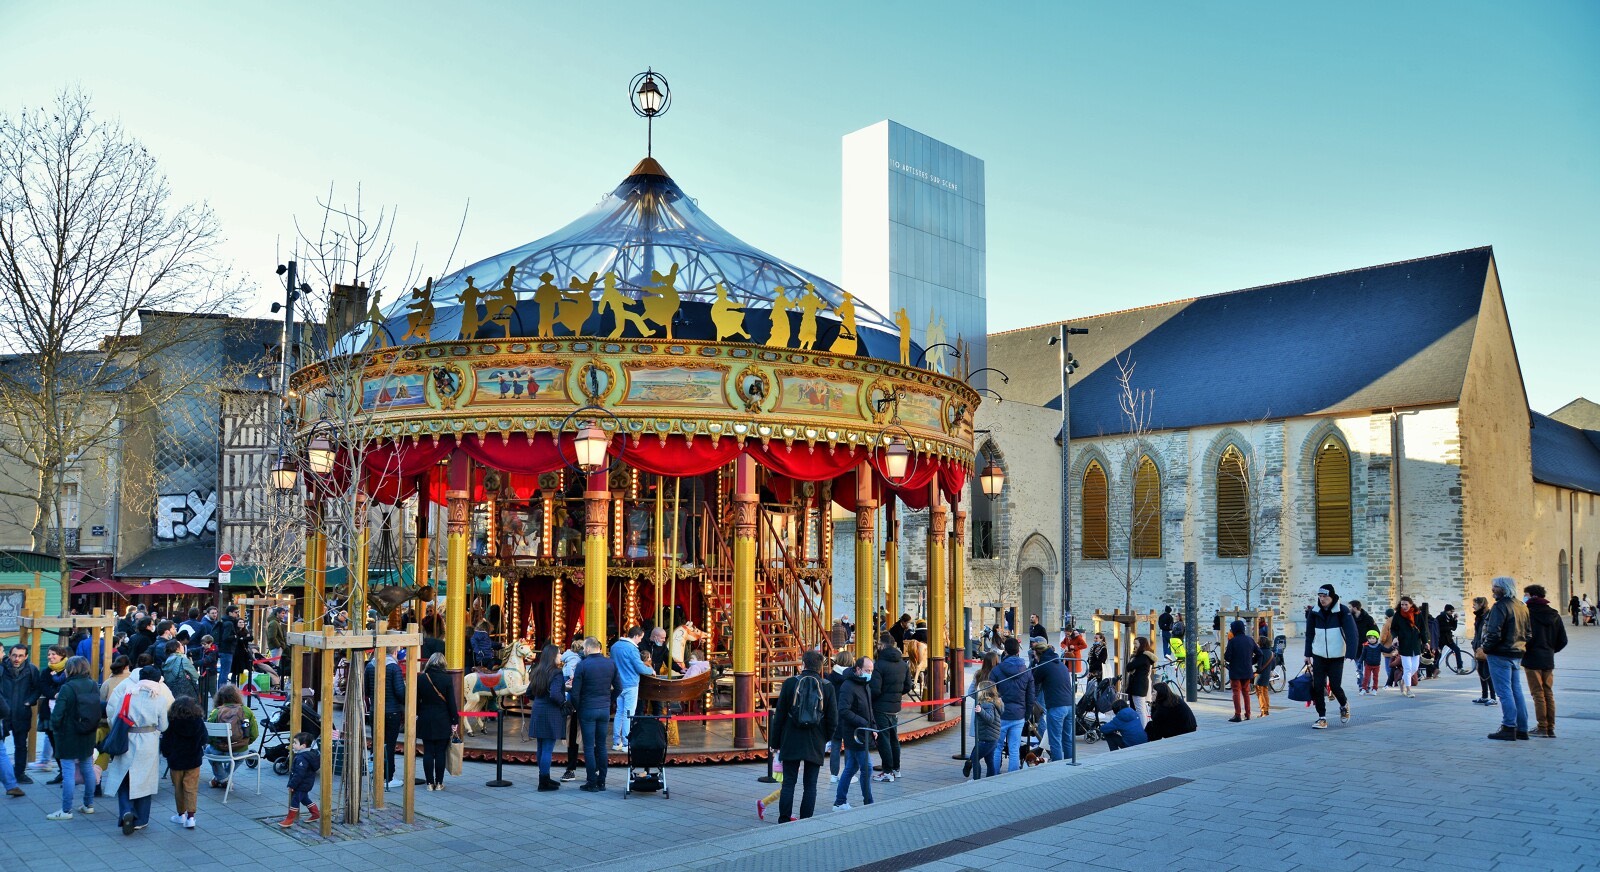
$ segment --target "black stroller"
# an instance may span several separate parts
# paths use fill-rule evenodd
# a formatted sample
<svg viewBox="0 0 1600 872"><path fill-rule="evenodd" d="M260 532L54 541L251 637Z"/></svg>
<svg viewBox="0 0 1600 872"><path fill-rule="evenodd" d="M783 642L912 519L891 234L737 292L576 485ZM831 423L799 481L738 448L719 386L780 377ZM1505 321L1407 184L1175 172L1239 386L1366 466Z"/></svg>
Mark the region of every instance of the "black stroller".
<svg viewBox="0 0 1600 872"><path fill-rule="evenodd" d="M1086 742L1093 743L1101 738L1100 728L1102 721L1100 716L1103 712L1109 713L1111 704L1117 697L1114 680L1091 678L1086 680L1084 692L1075 705L1075 729Z"/></svg>
<svg viewBox="0 0 1600 872"><path fill-rule="evenodd" d="M670 791L665 784L665 763L667 748L666 716L652 715L636 715L631 717L628 759L628 779L624 791L624 800L631 792L650 793L660 791L664 798L670 798Z"/></svg>
<svg viewBox="0 0 1600 872"><path fill-rule="evenodd" d="M272 764L274 774L282 776L288 774L292 762L289 741L279 738L289 732L290 712L285 704L263 727L256 751L265 760ZM301 716L301 730L316 735L320 733L320 715L310 701L302 703ZM269 736L276 741L268 747Z"/></svg>

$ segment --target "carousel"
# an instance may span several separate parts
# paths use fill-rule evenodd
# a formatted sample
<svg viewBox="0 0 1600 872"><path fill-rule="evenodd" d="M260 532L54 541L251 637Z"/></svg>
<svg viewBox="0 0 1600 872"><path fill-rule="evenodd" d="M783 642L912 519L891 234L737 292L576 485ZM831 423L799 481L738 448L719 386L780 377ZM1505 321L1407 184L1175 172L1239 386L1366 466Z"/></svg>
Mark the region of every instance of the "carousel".
<svg viewBox="0 0 1600 872"><path fill-rule="evenodd" d="M965 637L962 596L964 513L954 512L974 465L973 414L981 398L961 370L960 343L927 351L912 342L908 313L886 317L831 282L742 242L708 217L655 158L647 156L591 211L550 235L438 279L371 313L342 338L340 359L301 368L290 382L299 446L345 458L365 497L387 504L415 500L417 558L404 598L433 587L448 664L463 673L469 699L497 687L509 715L538 649L588 635L609 644L632 626L668 631L668 662L641 689L641 708L669 705L684 718L672 755L683 760L749 759L763 753L764 713L809 648L832 654L842 642L835 618L850 618L864 640L886 616L900 615L897 514L927 512L929 535L922 614L927 623L922 697L932 701L958 682ZM473 678L474 598L508 662L489 683ZM355 427L336 431L319 422L341 377L356 378ZM666 81L652 72L634 81L635 110L653 121L667 106ZM854 517L854 573L835 578L835 517ZM952 726L959 718L934 704L901 734L912 737ZM430 558L429 505L445 508L443 567ZM323 613L320 573L308 572L306 616ZM853 589L853 615L833 615L835 583ZM513 759L532 754L518 727L506 726ZM468 755L484 756L495 743L482 737L469 742Z"/></svg>

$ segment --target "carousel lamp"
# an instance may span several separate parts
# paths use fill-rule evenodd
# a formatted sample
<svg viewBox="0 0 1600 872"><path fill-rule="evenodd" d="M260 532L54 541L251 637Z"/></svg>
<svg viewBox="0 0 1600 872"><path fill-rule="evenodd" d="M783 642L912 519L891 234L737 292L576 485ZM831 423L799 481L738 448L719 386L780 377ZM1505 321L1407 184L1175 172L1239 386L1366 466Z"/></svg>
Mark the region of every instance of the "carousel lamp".
<svg viewBox="0 0 1600 872"><path fill-rule="evenodd" d="M1005 476L1003 471L998 465L991 463L984 467L979 476L980 487L983 494L991 500L998 496L1003 489Z"/></svg>
<svg viewBox="0 0 1600 872"><path fill-rule="evenodd" d="M308 464L311 472L318 476L326 476L333 472L335 463L335 451L331 442L326 436L317 435L309 443L307 447Z"/></svg>
<svg viewBox="0 0 1600 872"><path fill-rule="evenodd" d="M655 77L647 74L643 82L636 91L636 98L640 111L647 116L653 117L660 112L664 98L663 94L657 84Z"/></svg>
<svg viewBox="0 0 1600 872"><path fill-rule="evenodd" d="M586 423L580 428L574 441L574 447L577 465L586 472L594 472L606 466L606 456L610 441L610 435L594 423Z"/></svg>
<svg viewBox="0 0 1600 872"><path fill-rule="evenodd" d="M292 492L296 489L298 482L298 473L295 467L286 456L280 454L274 463L270 471L270 478L273 488L282 494Z"/></svg>
<svg viewBox="0 0 1600 872"><path fill-rule="evenodd" d="M885 457L885 465L887 476L890 480L898 481L905 477L909 458L909 451L905 442L898 437L894 437L887 447Z"/></svg>

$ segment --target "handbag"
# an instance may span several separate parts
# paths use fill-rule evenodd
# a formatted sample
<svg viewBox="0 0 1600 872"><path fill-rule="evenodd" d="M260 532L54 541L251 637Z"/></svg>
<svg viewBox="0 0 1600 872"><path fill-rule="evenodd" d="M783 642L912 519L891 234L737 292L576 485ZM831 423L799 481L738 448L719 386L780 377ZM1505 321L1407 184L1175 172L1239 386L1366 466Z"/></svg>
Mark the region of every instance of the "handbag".
<svg viewBox="0 0 1600 872"><path fill-rule="evenodd" d="M128 753L130 747L129 730L133 725L128 716L129 709L131 702L131 694L124 697L119 714L111 720L109 730L99 746L100 752L109 756L114 757Z"/></svg>
<svg viewBox="0 0 1600 872"><path fill-rule="evenodd" d="M1309 669L1303 671L1294 678L1288 681L1286 691L1288 700L1298 702L1310 702L1312 698L1312 687L1313 681Z"/></svg>
<svg viewBox="0 0 1600 872"><path fill-rule="evenodd" d="M1487 656L1483 648L1479 647L1479 648L1474 649L1474 660L1481 662L1486 662Z"/></svg>
<svg viewBox="0 0 1600 872"><path fill-rule="evenodd" d="M461 738L453 735L449 745L446 763L448 775L459 777L462 773L464 744Z"/></svg>

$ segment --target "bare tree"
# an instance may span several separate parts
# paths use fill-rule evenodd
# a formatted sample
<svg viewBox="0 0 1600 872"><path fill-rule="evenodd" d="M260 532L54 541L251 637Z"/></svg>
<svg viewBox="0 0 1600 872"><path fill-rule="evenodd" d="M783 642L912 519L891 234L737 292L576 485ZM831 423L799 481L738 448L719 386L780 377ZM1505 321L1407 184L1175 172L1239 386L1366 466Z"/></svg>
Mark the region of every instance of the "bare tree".
<svg viewBox="0 0 1600 872"><path fill-rule="evenodd" d="M24 486L5 494L33 508L28 524L36 550L55 550L66 578L66 536L49 536L50 521L63 518L62 492L70 468L116 448L123 426L155 415L175 399L226 381L229 375L207 367L177 368L162 365L195 335L184 319L161 316L174 309L203 316L229 310L241 291L215 253L220 237L216 218L205 204L176 204L154 157L117 123L97 117L83 93L65 89L48 105L0 117L0 348L6 356L0 368L0 453L26 471Z"/></svg>
<svg viewBox="0 0 1600 872"><path fill-rule="evenodd" d="M1118 405L1123 426L1115 444L1118 456L1112 459L1114 468L1107 471L1107 497L1106 540L1101 563L1124 592L1123 614L1132 614L1133 591L1143 576L1145 560L1160 558L1159 545L1154 553L1145 552L1152 527L1159 544L1164 478L1141 479L1141 467L1149 448L1150 423L1155 399L1155 391L1136 387L1134 379L1136 364L1129 358L1117 358ZM1119 624L1118 631L1124 663L1131 654L1131 645L1127 638L1128 624Z"/></svg>

